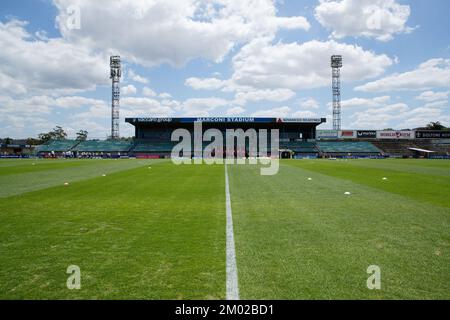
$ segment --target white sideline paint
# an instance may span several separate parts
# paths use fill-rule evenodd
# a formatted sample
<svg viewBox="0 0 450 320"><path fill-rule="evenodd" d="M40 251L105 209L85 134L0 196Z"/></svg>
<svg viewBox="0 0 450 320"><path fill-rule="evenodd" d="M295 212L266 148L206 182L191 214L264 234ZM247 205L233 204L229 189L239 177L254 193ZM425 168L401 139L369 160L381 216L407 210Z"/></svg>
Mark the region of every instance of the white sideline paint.
<svg viewBox="0 0 450 320"><path fill-rule="evenodd" d="M235 251L235 246L232 214L230 193L229 192L229 187L227 165L225 165L225 182L226 204L226 300L239 300L239 293L238 280L236 260Z"/></svg>

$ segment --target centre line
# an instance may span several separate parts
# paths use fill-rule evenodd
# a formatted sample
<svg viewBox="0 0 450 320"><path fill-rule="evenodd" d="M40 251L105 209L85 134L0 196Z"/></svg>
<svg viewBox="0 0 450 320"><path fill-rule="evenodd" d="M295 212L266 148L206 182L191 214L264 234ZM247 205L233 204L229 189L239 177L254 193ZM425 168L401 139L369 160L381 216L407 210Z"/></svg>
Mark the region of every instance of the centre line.
<svg viewBox="0 0 450 320"><path fill-rule="evenodd" d="M231 201L229 189L229 185L227 165L225 163L225 182L226 204L226 300L239 300L239 293L238 280L236 259L235 250L235 246L233 226L232 210L231 205Z"/></svg>

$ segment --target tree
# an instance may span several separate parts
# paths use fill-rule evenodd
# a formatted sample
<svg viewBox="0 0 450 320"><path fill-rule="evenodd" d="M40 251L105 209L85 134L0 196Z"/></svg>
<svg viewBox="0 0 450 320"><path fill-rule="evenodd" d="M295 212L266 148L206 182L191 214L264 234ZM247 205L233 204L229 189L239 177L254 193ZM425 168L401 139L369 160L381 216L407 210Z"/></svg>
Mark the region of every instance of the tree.
<svg viewBox="0 0 450 320"><path fill-rule="evenodd" d="M67 134L62 127L58 126L56 126L53 130L52 132L54 140L65 140L67 138Z"/></svg>
<svg viewBox="0 0 450 320"><path fill-rule="evenodd" d="M45 143L51 140L52 138L50 133L42 133L38 135L38 139L43 143Z"/></svg>
<svg viewBox="0 0 450 320"><path fill-rule="evenodd" d="M427 129L430 130L445 130L446 128L446 127L442 125L439 121L435 122L431 122L427 125Z"/></svg>
<svg viewBox="0 0 450 320"><path fill-rule="evenodd" d="M129 142L134 140L134 137L120 137L120 140L123 141Z"/></svg>
<svg viewBox="0 0 450 320"><path fill-rule="evenodd" d="M77 136L76 140L79 141L86 141L88 136L88 131L84 130L81 130L76 134Z"/></svg>
<svg viewBox="0 0 450 320"><path fill-rule="evenodd" d="M32 138L28 138L27 140L27 144L30 145L38 145L42 143L42 141L38 139Z"/></svg>
<svg viewBox="0 0 450 320"><path fill-rule="evenodd" d="M43 141L41 142L43 143L47 142L51 140L64 140L67 138L67 134L62 127L58 126L56 126L53 130L47 133L42 133L38 135L39 140Z"/></svg>

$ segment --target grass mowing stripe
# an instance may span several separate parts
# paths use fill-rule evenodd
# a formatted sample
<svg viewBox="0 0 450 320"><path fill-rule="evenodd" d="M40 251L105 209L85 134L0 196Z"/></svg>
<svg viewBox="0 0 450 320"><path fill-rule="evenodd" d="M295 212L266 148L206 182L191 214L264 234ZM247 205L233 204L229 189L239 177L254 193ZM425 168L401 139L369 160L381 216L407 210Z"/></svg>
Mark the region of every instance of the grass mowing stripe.
<svg viewBox="0 0 450 320"><path fill-rule="evenodd" d="M450 254L450 239L448 233L450 226L450 214L447 208L427 203L345 180L283 164L278 175L270 177L259 176L259 169L248 166L233 166L229 171L230 189L233 200L233 212L235 236L238 245L236 253L239 270L240 296L244 299L443 299L448 297ZM382 290L367 290L367 267L374 264L380 266L382 271ZM344 191L352 191L352 196L345 196Z"/></svg>
<svg viewBox="0 0 450 320"><path fill-rule="evenodd" d="M225 299L225 251L224 176L222 166L174 166L170 161L150 168L141 167L97 178L72 183L69 187L60 186L28 193L21 196L0 199L0 298L17 299ZM66 285L66 267L72 263L81 267L81 290L67 290Z"/></svg>
<svg viewBox="0 0 450 320"><path fill-rule="evenodd" d="M37 172L41 171L63 169L73 167L89 166L95 163L98 163L103 160L92 160L90 161L62 159L38 159L34 161L27 160L15 163L11 163L8 165L0 165L0 175L22 174L30 172Z"/></svg>
<svg viewBox="0 0 450 320"><path fill-rule="evenodd" d="M381 161L377 158L374 162L374 159L360 159L356 160L351 160L351 164L354 166L366 167L391 171L399 171L408 173L429 175L430 176L445 176L450 177L450 165L449 161L445 160L429 160L425 159L421 160L403 159L384 159ZM344 162L348 162L348 160L344 160Z"/></svg>
<svg viewBox="0 0 450 320"><path fill-rule="evenodd" d="M426 174L420 167L414 172L415 166L411 166L407 171L400 171L400 169L391 169L385 166L384 160L359 160L337 161L321 160L309 161L292 161L288 160L282 162L284 164L342 179L350 181L407 197L416 201L419 200L432 204L450 208L450 199L448 195L450 188L450 181L449 177L444 175L438 176L431 174ZM443 165L447 165L447 170L450 170L450 161L444 161ZM363 167L364 163L370 165L370 167ZM381 180L386 176L389 180Z"/></svg>
<svg viewBox="0 0 450 320"><path fill-rule="evenodd" d="M226 204L226 240L227 238L226 247L226 294L227 300L239 300L239 292L238 277L236 260L235 247L232 212L230 192L229 191L229 186L228 171L226 163L225 166L225 182Z"/></svg>
<svg viewBox="0 0 450 320"><path fill-rule="evenodd" d="M58 160L48 160L44 163L49 163L58 167L53 170L38 171L34 172L19 173L8 175L0 175L0 198L8 197L34 191L61 185L67 182L73 182L101 176L103 174L108 174L148 165L153 165L164 160L97 160L92 160L83 160L72 161ZM80 162L82 166L73 166Z"/></svg>

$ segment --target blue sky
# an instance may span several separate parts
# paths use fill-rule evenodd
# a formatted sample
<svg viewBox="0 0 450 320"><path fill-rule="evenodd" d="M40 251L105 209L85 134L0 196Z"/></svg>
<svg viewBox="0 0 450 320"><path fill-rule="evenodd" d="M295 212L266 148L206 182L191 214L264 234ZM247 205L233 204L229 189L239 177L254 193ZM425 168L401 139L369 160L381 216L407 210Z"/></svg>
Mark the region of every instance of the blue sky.
<svg viewBox="0 0 450 320"><path fill-rule="evenodd" d="M108 57L112 54L122 55L124 74L122 79L121 122L121 136L132 136L132 127L124 122L124 116L239 116L326 117L330 120L322 128L330 128L331 75L329 56L342 53L344 62L342 70L343 129L414 128L435 120L450 126L449 98L450 94L450 2L445 0L328 0L324 1L218 0L191 1L183 0L162 1L52 0L3 0L0 11L0 137L29 138L61 124L73 137L79 129L89 130L91 138L105 138L110 132L110 91Z"/></svg>

